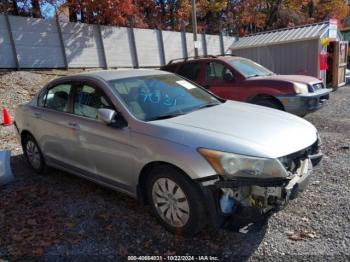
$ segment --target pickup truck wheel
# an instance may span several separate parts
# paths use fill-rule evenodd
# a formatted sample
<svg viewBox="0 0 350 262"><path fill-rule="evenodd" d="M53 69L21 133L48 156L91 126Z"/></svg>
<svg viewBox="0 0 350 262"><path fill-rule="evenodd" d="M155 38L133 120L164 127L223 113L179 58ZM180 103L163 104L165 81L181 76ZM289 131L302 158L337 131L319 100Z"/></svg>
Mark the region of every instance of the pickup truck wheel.
<svg viewBox="0 0 350 262"><path fill-rule="evenodd" d="M283 110L282 106L278 103L277 102L272 100L273 99L261 99L253 102L254 104L263 106L275 109L282 110Z"/></svg>
<svg viewBox="0 0 350 262"><path fill-rule="evenodd" d="M40 149L36 141L33 136L32 136L28 134L23 138L22 145L22 146L25 158L27 162L30 166L36 173L41 174L45 172L47 170L44 158Z"/></svg>
<svg viewBox="0 0 350 262"><path fill-rule="evenodd" d="M147 184L147 197L151 206L151 211L165 228L172 233L187 236L191 236L199 232L204 225L203 221L204 215L204 203L199 190L185 174L173 167L164 165L165 166L159 166L151 170L152 174Z"/></svg>

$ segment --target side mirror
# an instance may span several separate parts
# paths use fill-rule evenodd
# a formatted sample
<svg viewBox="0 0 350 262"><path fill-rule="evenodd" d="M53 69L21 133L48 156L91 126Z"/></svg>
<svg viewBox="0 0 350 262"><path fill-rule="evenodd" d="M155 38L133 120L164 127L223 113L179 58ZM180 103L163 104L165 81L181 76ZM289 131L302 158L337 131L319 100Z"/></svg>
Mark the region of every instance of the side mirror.
<svg viewBox="0 0 350 262"><path fill-rule="evenodd" d="M115 123L117 114L114 110L105 108L102 108L97 110L97 118L103 122L108 125L114 123Z"/></svg>

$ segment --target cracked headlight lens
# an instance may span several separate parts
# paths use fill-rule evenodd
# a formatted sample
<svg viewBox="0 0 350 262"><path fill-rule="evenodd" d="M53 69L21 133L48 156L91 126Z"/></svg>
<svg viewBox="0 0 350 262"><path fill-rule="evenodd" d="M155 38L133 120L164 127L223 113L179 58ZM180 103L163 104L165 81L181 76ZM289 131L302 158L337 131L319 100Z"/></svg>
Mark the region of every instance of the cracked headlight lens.
<svg viewBox="0 0 350 262"><path fill-rule="evenodd" d="M294 89L297 94L306 94L310 91L308 91L308 86L306 84L298 83L294 83Z"/></svg>
<svg viewBox="0 0 350 262"><path fill-rule="evenodd" d="M217 174L230 177L268 178L277 177L285 177L289 175L279 160L275 159L261 158L241 155L219 151L202 148L198 149L198 151L209 163L217 173Z"/></svg>

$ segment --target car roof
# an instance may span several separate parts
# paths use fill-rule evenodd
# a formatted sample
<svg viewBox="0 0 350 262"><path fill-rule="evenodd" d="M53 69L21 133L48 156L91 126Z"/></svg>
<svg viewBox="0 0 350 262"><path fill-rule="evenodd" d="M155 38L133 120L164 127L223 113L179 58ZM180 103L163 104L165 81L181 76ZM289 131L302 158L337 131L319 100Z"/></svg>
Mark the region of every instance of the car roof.
<svg viewBox="0 0 350 262"><path fill-rule="evenodd" d="M162 75L171 74L171 73L164 71L153 69L118 69L116 70L105 70L93 71L80 73L77 75L85 76L102 78L106 81L119 79L135 77L147 76L156 75Z"/></svg>

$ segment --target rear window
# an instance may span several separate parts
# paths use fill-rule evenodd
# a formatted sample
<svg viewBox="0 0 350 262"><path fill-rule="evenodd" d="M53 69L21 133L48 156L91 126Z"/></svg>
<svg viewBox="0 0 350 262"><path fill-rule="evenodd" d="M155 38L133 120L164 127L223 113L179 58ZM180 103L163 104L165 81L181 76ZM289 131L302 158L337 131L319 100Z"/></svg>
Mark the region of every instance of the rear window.
<svg viewBox="0 0 350 262"><path fill-rule="evenodd" d="M171 72L175 72L177 67L177 64L172 64L174 65L168 65L163 67L163 70L166 71Z"/></svg>

